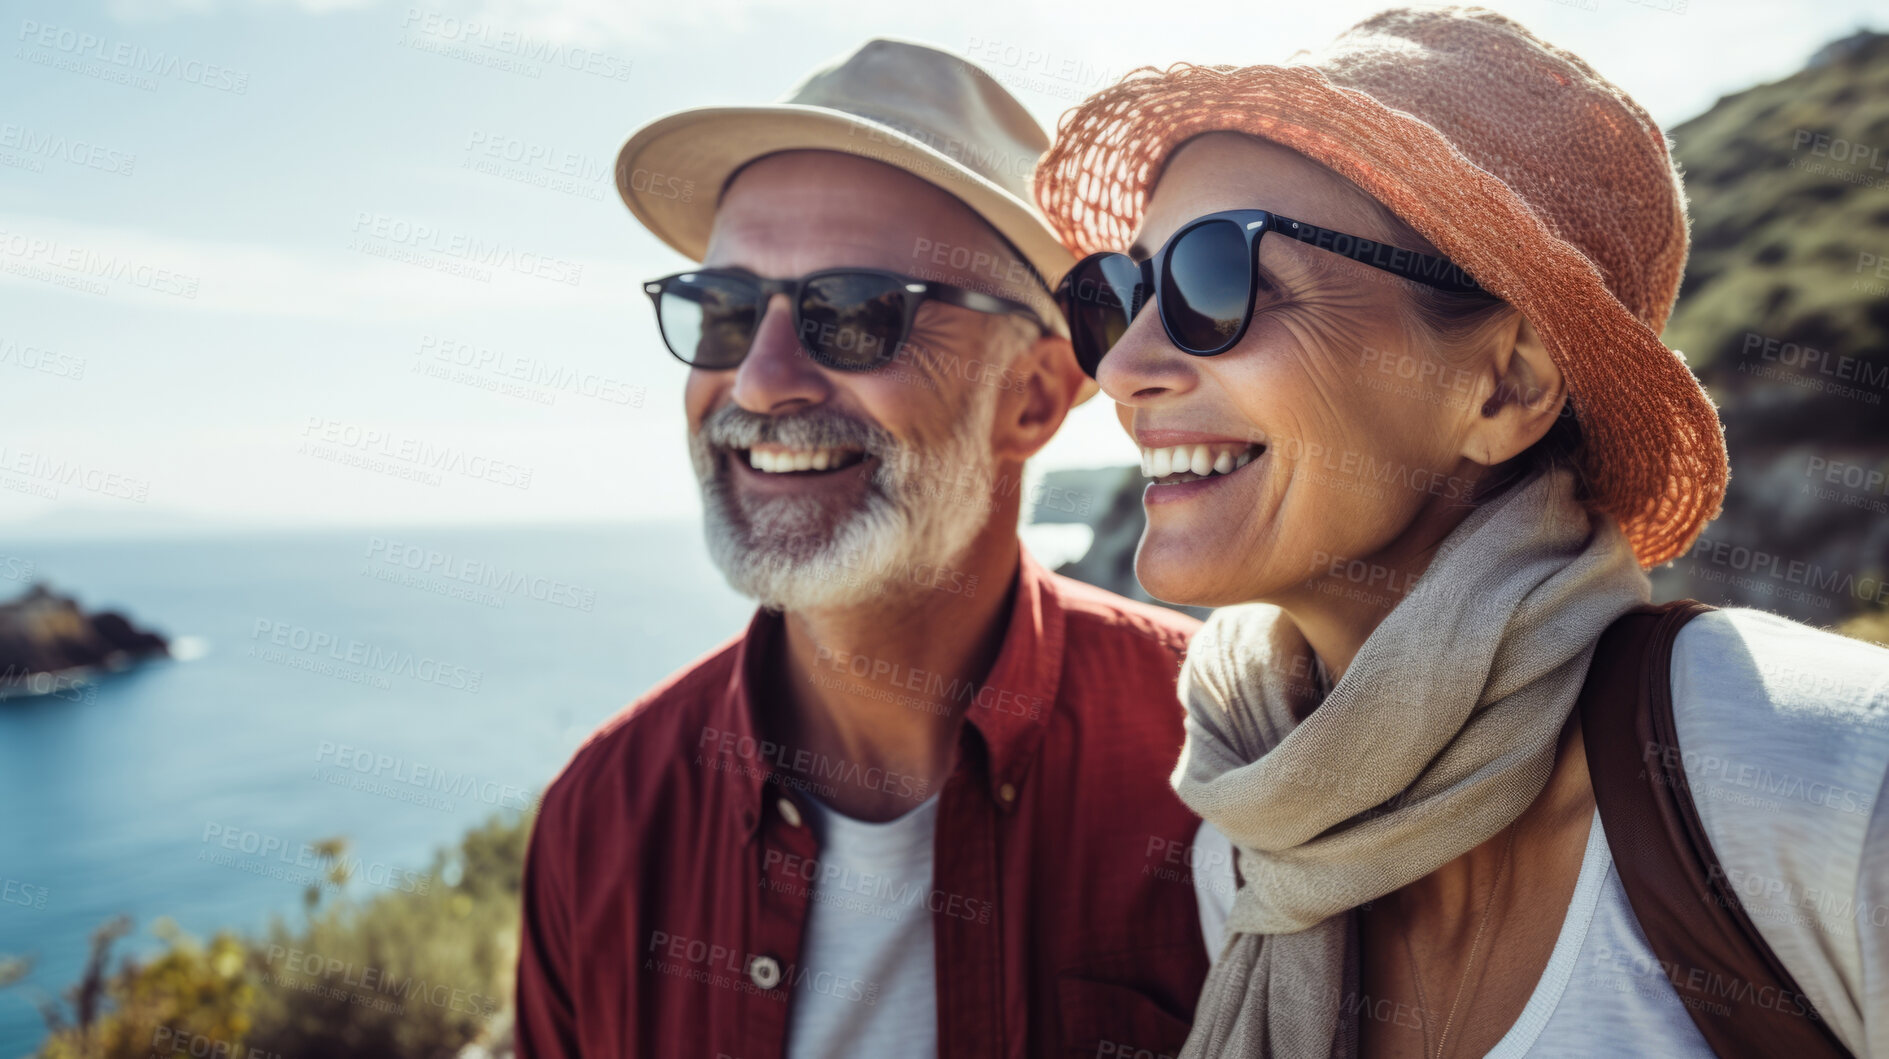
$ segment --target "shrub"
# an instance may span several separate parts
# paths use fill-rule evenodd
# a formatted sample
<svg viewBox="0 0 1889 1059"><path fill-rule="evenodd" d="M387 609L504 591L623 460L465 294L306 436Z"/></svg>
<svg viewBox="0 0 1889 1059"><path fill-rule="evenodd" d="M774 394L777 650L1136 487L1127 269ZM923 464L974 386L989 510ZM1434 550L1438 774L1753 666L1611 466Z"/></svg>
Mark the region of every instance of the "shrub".
<svg viewBox="0 0 1889 1059"><path fill-rule="evenodd" d="M49 1032L38 1053L40 1059L141 1059L186 1054L283 1056L298 1059L342 1055L364 1059L447 1059L475 1041L503 1037L516 953L523 860L532 815L497 814L434 857L430 870L407 890L322 903L322 890L311 888L304 920L298 928L277 916L259 939L221 931L205 946L162 919L152 929L166 945L154 960L124 959L115 973L107 970L111 946L131 928L123 916L97 930L85 974L65 994L70 1015L51 999L40 1004ZM330 881L344 884L347 870L339 866L346 843L334 840L320 847L334 863ZM0 987L19 983L29 964L0 959Z"/></svg>

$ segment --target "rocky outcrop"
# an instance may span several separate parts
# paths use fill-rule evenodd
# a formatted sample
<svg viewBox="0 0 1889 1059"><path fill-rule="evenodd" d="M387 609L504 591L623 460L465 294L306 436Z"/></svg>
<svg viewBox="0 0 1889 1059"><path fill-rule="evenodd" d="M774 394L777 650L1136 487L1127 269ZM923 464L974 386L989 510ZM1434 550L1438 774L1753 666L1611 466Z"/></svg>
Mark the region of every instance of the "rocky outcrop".
<svg viewBox="0 0 1889 1059"><path fill-rule="evenodd" d="M74 599L59 595L44 585L35 584L20 597L0 605L0 698L49 693L53 688L70 688L73 680L85 674L121 670L144 660L169 656L168 642L159 634L135 627L126 617L111 610L87 614Z"/></svg>

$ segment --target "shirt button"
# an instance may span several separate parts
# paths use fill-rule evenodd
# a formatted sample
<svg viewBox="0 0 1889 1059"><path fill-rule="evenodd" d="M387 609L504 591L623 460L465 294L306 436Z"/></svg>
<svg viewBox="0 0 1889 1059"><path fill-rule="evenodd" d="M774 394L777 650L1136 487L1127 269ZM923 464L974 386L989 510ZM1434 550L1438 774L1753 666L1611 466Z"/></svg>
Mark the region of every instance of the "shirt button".
<svg viewBox="0 0 1889 1059"><path fill-rule="evenodd" d="M791 827L798 828L802 823L802 816L796 805L789 798L783 797L778 800L777 806L783 820Z"/></svg>
<svg viewBox="0 0 1889 1059"><path fill-rule="evenodd" d="M758 956L753 959L749 967L750 980L758 987L765 990L771 990L780 982L780 966L774 958L766 956Z"/></svg>
<svg viewBox="0 0 1889 1059"><path fill-rule="evenodd" d="M999 794L1000 798L1006 803L1012 803L1015 801L1017 794L1016 788L1011 783L1005 783L1000 787Z"/></svg>

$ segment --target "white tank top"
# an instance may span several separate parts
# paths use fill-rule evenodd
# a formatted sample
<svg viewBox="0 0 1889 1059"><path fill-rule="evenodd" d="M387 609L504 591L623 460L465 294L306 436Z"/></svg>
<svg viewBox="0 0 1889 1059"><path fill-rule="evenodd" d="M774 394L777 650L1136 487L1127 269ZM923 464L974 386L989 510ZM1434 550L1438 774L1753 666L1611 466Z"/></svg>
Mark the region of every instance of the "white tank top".
<svg viewBox="0 0 1889 1059"><path fill-rule="evenodd" d="M1583 1059L1629 1055L1656 1055L1670 1059L1711 1059L1715 1056L1691 1020L1640 929L1625 895L1597 812L1593 817L1577 883L1548 963L1518 1020L1488 1054L1491 1059ZM1219 953L1232 896L1231 845L1217 830L1204 823L1195 841L1196 888L1204 938L1212 955ZM1223 874L1226 878L1205 883L1200 876Z"/></svg>
<svg viewBox="0 0 1889 1059"><path fill-rule="evenodd" d="M1598 813L1593 818L1578 881L1549 961L1519 1018L1487 1056L1497 1059L1639 1055L1708 1059L1715 1056L1694 1024L1639 927L1617 873Z"/></svg>

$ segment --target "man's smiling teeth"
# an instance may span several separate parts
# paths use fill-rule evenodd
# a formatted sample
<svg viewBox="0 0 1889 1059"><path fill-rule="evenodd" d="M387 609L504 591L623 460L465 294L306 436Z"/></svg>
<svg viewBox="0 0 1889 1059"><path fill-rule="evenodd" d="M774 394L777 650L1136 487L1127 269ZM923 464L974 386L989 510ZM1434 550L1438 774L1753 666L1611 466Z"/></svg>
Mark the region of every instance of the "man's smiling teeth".
<svg viewBox="0 0 1889 1059"><path fill-rule="evenodd" d="M758 448L748 450L748 462L753 469L766 473L790 473L836 469L857 461L864 454L858 449L836 448L793 449L780 447Z"/></svg>
<svg viewBox="0 0 1889 1059"><path fill-rule="evenodd" d="M1228 474L1244 466L1263 451L1263 446L1245 443L1215 443L1141 449L1142 472L1145 477L1159 479L1177 475L1189 475L1190 479Z"/></svg>

